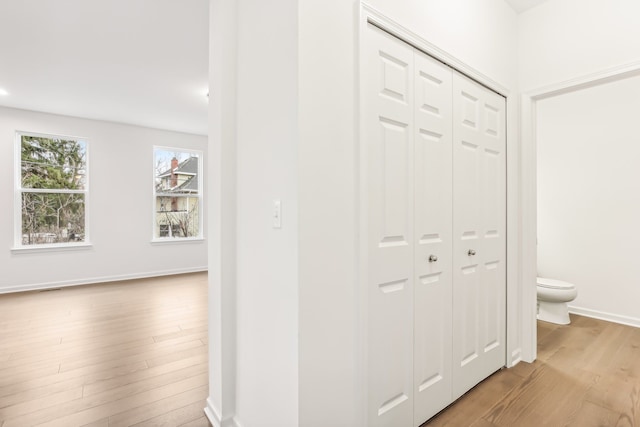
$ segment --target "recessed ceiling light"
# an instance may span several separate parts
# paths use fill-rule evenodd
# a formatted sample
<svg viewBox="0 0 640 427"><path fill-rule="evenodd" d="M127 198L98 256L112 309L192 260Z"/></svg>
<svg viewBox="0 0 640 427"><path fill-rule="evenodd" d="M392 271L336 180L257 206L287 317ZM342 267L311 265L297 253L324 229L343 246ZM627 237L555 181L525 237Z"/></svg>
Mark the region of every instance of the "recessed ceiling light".
<svg viewBox="0 0 640 427"><path fill-rule="evenodd" d="M1 88L0 89L0 96L6 96L10 94L5 90L6 89Z"/></svg>

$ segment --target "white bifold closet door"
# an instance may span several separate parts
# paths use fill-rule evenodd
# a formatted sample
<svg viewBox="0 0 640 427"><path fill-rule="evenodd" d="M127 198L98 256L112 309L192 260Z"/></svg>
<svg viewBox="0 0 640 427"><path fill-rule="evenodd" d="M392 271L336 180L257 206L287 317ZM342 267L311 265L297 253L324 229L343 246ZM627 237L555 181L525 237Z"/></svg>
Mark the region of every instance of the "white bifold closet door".
<svg viewBox="0 0 640 427"><path fill-rule="evenodd" d="M415 89L413 142L414 146L414 248L413 273L415 282L414 289L414 371L413 376L415 425L419 425L451 403L452 333L452 190L451 182L452 166L452 69L414 49L414 81Z"/></svg>
<svg viewBox="0 0 640 427"><path fill-rule="evenodd" d="M363 115L363 196L366 200L367 294L367 334L368 426L419 426L481 380L504 365L505 295L505 168L504 99L382 30L370 25L365 38L362 67Z"/></svg>
<svg viewBox="0 0 640 427"><path fill-rule="evenodd" d="M368 427L387 426L413 426L414 375L414 248L415 242L414 229L414 49L379 30L372 29L367 40L364 65L367 72L363 73L363 88L366 92L363 130L366 155L366 189L368 220L367 244L368 250L368 350L367 372L368 384Z"/></svg>
<svg viewBox="0 0 640 427"><path fill-rule="evenodd" d="M453 399L457 398L505 364L506 306L506 151L505 99L462 75L454 71L453 88L453 214L454 253L453 261Z"/></svg>

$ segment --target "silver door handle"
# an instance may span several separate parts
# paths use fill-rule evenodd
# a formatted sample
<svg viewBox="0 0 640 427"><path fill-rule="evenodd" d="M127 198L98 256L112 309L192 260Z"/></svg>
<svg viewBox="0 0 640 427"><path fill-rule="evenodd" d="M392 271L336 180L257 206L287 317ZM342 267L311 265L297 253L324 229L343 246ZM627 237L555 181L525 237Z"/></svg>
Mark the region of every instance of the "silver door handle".
<svg viewBox="0 0 640 427"><path fill-rule="evenodd" d="M468 256L472 256L476 255L476 251L472 249L469 249L468 254Z"/></svg>
<svg viewBox="0 0 640 427"><path fill-rule="evenodd" d="M432 255L429 256L428 261L431 262L436 262L438 261L438 257L437 256L432 254Z"/></svg>

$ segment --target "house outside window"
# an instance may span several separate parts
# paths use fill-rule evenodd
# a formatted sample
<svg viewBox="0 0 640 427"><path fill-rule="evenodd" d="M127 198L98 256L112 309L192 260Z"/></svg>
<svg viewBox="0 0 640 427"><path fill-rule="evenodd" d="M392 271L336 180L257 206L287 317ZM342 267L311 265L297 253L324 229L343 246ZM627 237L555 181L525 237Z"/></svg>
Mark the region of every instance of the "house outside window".
<svg viewBox="0 0 640 427"><path fill-rule="evenodd" d="M81 138L23 132L17 132L16 137L15 248L58 247L84 245L88 242L87 215L88 189L88 148L86 140Z"/></svg>
<svg viewBox="0 0 640 427"><path fill-rule="evenodd" d="M174 241L178 239L202 239L202 152L168 147L154 147L154 180L153 241Z"/></svg>

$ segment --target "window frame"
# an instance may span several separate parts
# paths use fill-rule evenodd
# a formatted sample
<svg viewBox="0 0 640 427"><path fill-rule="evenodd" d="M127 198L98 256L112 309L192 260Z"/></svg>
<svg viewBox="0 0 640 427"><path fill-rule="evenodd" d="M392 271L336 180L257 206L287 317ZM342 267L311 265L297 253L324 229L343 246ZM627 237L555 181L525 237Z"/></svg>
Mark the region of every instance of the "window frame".
<svg viewBox="0 0 640 427"><path fill-rule="evenodd" d="M154 145L152 152L152 166L151 170L152 184L152 199L151 244L164 244L194 242L200 242L204 240L204 231L203 227L204 221L204 181L203 177L204 173L203 167L204 161L204 152L201 150L185 148L173 146L164 146ZM198 160L198 168L197 177L198 193L176 196L182 198L186 198L197 199L198 207L198 233L196 236L182 237L161 237L156 234L157 222L157 197L163 197L162 194L157 192L156 183L157 174L156 167L156 153L158 150L170 152L184 153L196 156Z"/></svg>
<svg viewBox="0 0 640 427"><path fill-rule="evenodd" d="M12 252L20 253L74 250L89 248L92 246L90 238L90 208L90 146L89 139L85 137L47 133L16 130L14 145L14 245L11 249ZM38 189L22 187L22 136L54 139L71 140L84 143L85 157L84 189L80 190L58 189ZM22 226L22 198L24 193L59 194L81 194L84 198L84 240L80 242L76 241L36 244L22 244L23 233Z"/></svg>

